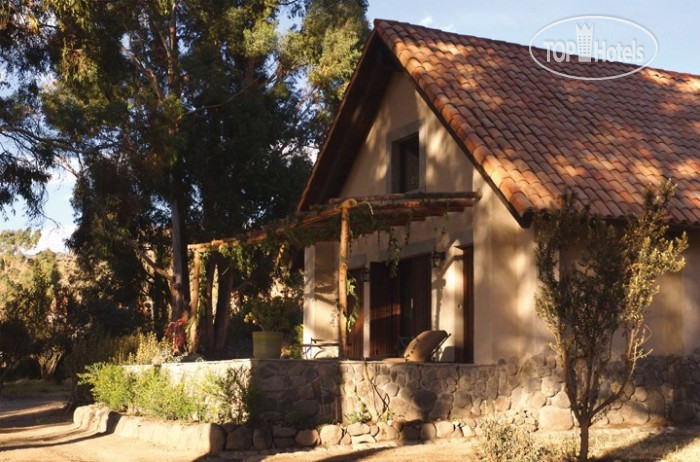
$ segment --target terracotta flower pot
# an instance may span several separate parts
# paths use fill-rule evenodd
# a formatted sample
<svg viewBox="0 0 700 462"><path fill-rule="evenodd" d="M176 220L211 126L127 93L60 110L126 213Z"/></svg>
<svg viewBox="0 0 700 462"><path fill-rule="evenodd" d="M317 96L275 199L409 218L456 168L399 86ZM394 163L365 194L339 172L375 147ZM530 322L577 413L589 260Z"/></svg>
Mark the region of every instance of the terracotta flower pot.
<svg viewBox="0 0 700 462"><path fill-rule="evenodd" d="M253 357L256 359L278 359L280 358L283 339L283 332L256 331L252 333L253 339Z"/></svg>

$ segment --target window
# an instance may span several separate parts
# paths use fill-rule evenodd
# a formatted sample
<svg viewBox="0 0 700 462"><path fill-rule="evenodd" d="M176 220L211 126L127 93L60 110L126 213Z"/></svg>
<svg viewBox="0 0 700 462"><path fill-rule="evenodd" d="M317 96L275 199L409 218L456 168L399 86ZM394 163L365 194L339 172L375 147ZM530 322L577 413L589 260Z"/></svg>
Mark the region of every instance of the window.
<svg viewBox="0 0 700 462"><path fill-rule="evenodd" d="M392 144L392 193L404 193L414 191L420 190L420 182L419 178L420 172L419 138L417 133L393 143Z"/></svg>

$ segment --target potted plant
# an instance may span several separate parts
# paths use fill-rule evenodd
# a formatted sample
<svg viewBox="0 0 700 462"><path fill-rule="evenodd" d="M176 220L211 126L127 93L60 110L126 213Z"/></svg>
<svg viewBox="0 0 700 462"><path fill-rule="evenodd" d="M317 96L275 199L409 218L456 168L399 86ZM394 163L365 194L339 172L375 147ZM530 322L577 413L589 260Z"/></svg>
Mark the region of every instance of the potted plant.
<svg viewBox="0 0 700 462"><path fill-rule="evenodd" d="M261 330L252 333L253 339L253 358L258 359L278 359L280 356L285 332L289 332L301 320L302 312L301 300L297 297L293 297L286 294L273 296L257 297L249 301L249 311L244 320L257 325Z"/></svg>

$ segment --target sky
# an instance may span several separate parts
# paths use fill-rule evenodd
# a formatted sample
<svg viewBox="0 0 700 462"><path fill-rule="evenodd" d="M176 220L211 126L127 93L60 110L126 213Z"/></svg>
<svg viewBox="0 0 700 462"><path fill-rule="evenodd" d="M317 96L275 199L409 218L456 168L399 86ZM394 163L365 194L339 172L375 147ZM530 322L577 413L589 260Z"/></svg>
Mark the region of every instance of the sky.
<svg viewBox="0 0 700 462"><path fill-rule="evenodd" d="M369 0L368 19L372 21L377 18L397 20L458 33L508 41L527 45L539 30L550 23L569 17L583 15L608 15L634 22L650 31L658 41L658 54L652 63L652 67L696 74L700 74L700 1L694 0L661 2L657 0L613 1L586 0L582 1L468 0ZM64 241L75 229L70 199L74 182L68 174L55 173L48 186L48 197L44 208L47 218L40 222L29 222L22 212L21 204L17 204L16 212L5 221L0 216L0 229L16 229L29 226L42 228L42 237L37 250L49 248L55 251L65 251ZM607 30L608 35L614 39L616 32L623 35L627 32L622 25L617 29Z"/></svg>

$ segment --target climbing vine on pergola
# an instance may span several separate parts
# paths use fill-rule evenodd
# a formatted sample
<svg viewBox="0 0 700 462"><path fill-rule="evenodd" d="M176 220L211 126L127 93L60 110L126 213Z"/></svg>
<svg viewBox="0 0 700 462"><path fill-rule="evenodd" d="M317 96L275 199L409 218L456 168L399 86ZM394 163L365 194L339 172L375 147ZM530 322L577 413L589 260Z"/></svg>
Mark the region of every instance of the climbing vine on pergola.
<svg viewBox="0 0 700 462"><path fill-rule="evenodd" d="M304 248L322 241L339 241L338 280L338 339L343 353L347 345L347 323L346 316L348 303L347 294L348 248L351 240L360 236L377 232L389 234L389 254L393 264L397 264L400 251L397 241L393 236L393 228L403 226L409 229L412 223L422 221L430 217L446 216L450 213L458 213L474 205L480 196L475 192L455 193L415 193L380 195L330 199L327 204L312 206L309 211L297 212L293 217L242 235L188 246L194 255L193 274L195 275L191 289L191 301L192 325L190 333L190 341L196 343L197 314L202 256L210 252L217 252L226 247L231 254L232 249L241 249L252 246L269 246L278 250L280 256L285 251Z"/></svg>

